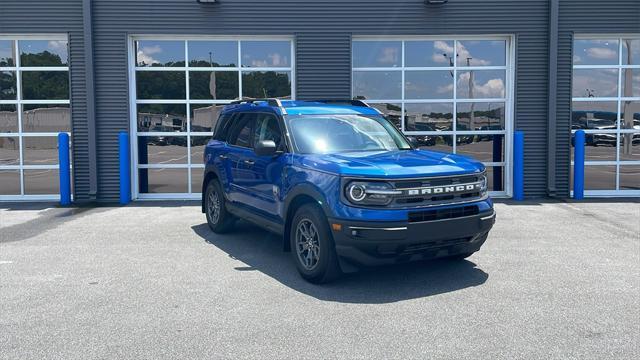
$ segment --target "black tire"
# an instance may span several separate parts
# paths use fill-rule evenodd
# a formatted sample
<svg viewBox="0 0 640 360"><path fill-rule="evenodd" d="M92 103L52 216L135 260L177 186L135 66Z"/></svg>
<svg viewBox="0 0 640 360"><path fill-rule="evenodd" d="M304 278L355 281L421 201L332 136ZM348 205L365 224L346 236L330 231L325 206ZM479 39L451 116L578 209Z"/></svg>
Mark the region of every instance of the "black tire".
<svg viewBox="0 0 640 360"><path fill-rule="evenodd" d="M320 208L313 204L306 204L299 208L296 212L292 220L290 233L291 251L294 261L299 272L302 277L309 282L317 284L329 282L339 277L342 273L339 265L334 243L326 217ZM311 236L305 237L304 227ZM316 250L312 252L309 250L312 245ZM315 228L315 232L311 232L311 224Z"/></svg>
<svg viewBox="0 0 640 360"><path fill-rule="evenodd" d="M214 179L208 183L204 196L204 205L207 222L212 231L220 234L225 233L232 229L235 221L234 216L227 211L224 196L224 194L218 181ZM214 210L216 198L218 203L217 217Z"/></svg>

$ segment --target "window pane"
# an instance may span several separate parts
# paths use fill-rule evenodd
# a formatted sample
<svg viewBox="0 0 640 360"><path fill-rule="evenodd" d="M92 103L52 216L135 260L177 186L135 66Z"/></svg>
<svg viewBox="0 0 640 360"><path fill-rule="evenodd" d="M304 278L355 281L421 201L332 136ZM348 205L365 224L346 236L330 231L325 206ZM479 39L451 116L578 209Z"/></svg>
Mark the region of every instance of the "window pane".
<svg viewBox="0 0 640 360"><path fill-rule="evenodd" d="M618 64L618 40L574 40L574 50L573 61L574 65L604 65L609 64L614 65Z"/></svg>
<svg viewBox="0 0 640 360"><path fill-rule="evenodd" d="M182 104L144 104L137 106L137 127L139 132L175 132L186 131L186 105Z"/></svg>
<svg viewBox="0 0 640 360"><path fill-rule="evenodd" d="M242 67L290 67L291 45L290 41L241 41L242 63Z"/></svg>
<svg viewBox="0 0 640 360"><path fill-rule="evenodd" d="M353 41L353 48L352 52L353 60L353 67L400 67L402 63L401 55L402 57L402 43L399 41Z"/></svg>
<svg viewBox="0 0 640 360"><path fill-rule="evenodd" d="M488 191L504 191L504 168L501 166L486 166L486 170L488 185Z"/></svg>
<svg viewBox="0 0 640 360"><path fill-rule="evenodd" d="M24 170L24 190L26 195L35 195L48 194L50 195L59 194L59 171L56 169L39 169L35 170Z"/></svg>
<svg viewBox="0 0 640 360"><path fill-rule="evenodd" d="M5 71L0 73L0 100L16 100L17 98L16 75L15 71Z"/></svg>
<svg viewBox="0 0 640 360"><path fill-rule="evenodd" d="M506 59L506 42L503 40L482 40L478 41L474 40L469 40L465 41L457 41L457 66L504 66Z"/></svg>
<svg viewBox="0 0 640 360"><path fill-rule="evenodd" d="M622 64L627 65L640 65L640 39L624 39L622 43L623 46L622 51Z"/></svg>
<svg viewBox="0 0 640 360"><path fill-rule="evenodd" d="M16 105L7 104L5 105L0 105L0 133L13 133L18 132L18 115L16 109Z"/></svg>
<svg viewBox="0 0 640 360"><path fill-rule="evenodd" d="M15 59L14 42L10 40L0 40L0 67L10 67L15 66Z"/></svg>
<svg viewBox="0 0 640 360"><path fill-rule="evenodd" d="M21 106L23 110L22 117L22 132L71 132L70 110L68 104L48 104L42 105L26 104Z"/></svg>
<svg viewBox="0 0 640 360"><path fill-rule="evenodd" d="M0 166L5 165L19 165L20 161L19 160L20 156L19 151L19 137L0 137Z"/></svg>
<svg viewBox="0 0 640 360"><path fill-rule="evenodd" d="M138 164L187 164L187 136L140 136L138 139Z"/></svg>
<svg viewBox="0 0 640 360"><path fill-rule="evenodd" d="M500 130L504 130L505 126L505 103L496 103L482 102L480 103L457 103L457 130L467 131L468 130L493 131Z"/></svg>
<svg viewBox="0 0 640 360"><path fill-rule="evenodd" d="M616 133L603 133L589 133L585 134L585 161L616 161ZM572 160L576 152L571 152Z"/></svg>
<svg viewBox="0 0 640 360"><path fill-rule="evenodd" d="M139 189L140 193L185 193L188 191L187 182L188 177L187 173L188 169L168 169L139 169Z"/></svg>
<svg viewBox="0 0 640 360"><path fill-rule="evenodd" d="M419 148L424 150L437 151L447 153L453 153L453 135L442 135L438 136L434 135L429 135L429 139L419 139L423 136L418 136Z"/></svg>
<svg viewBox="0 0 640 360"><path fill-rule="evenodd" d="M622 78L622 97L640 97L640 69L623 69Z"/></svg>
<svg viewBox="0 0 640 360"><path fill-rule="evenodd" d="M622 101L621 106L621 129L636 129L640 130L640 101Z"/></svg>
<svg viewBox="0 0 640 360"><path fill-rule="evenodd" d="M572 129L576 130L579 129L604 129L608 130L616 128L617 116L617 102L594 102L596 101L580 102L574 101L572 104Z"/></svg>
<svg viewBox="0 0 640 360"><path fill-rule="evenodd" d="M218 119L220 112L225 105L194 104L191 104L191 132L211 132L215 125Z"/></svg>
<svg viewBox="0 0 640 360"><path fill-rule="evenodd" d="M573 97L617 97L618 70L617 69L573 69Z"/></svg>
<svg viewBox="0 0 640 360"><path fill-rule="evenodd" d="M69 99L69 80L67 71L22 71L22 90L23 98L27 100L59 100Z"/></svg>
<svg viewBox="0 0 640 360"><path fill-rule="evenodd" d="M196 72L192 71L189 74L190 99L236 99L239 97L238 74L236 71L231 72L227 71L213 72L206 72L200 71Z"/></svg>
<svg viewBox="0 0 640 360"><path fill-rule="evenodd" d="M291 85L290 72L275 72L271 71L265 72L253 71L251 72L243 72L242 79L243 97L264 98L272 97L285 98L291 98Z"/></svg>
<svg viewBox="0 0 640 360"><path fill-rule="evenodd" d="M23 153L23 163L30 165L54 165L58 163L57 137L50 136L42 137L39 136L35 137L22 137Z"/></svg>
<svg viewBox="0 0 640 360"><path fill-rule="evenodd" d="M401 77L402 75L400 71L372 71L368 72L362 71L353 71L353 93L356 99L377 99L381 100L392 99L401 99L402 90L401 89Z"/></svg>
<svg viewBox="0 0 640 360"><path fill-rule="evenodd" d="M640 132L635 133L624 133L620 135L620 161L640 161Z"/></svg>
<svg viewBox="0 0 640 360"><path fill-rule="evenodd" d="M640 190L640 166L620 166L620 176L619 174L620 182L620 190Z"/></svg>
<svg viewBox="0 0 640 360"><path fill-rule="evenodd" d="M436 41L405 41L405 67L440 67L453 66L453 41L447 41L440 40Z"/></svg>
<svg viewBox="0 0 640 360"><path fill-rule="evenodd" d="M151 66L180 67L185 66L185 46L183 41L168 41L147 40L143 41L136 41L136 65L142 67Z"/></svg>
<svg viewBox="0 0 640 360"><path fill-rule="evenodd" d="M191 164L203 164L204 149L205 149L207 143L211 140L211 136L191 136Z"/></svg>
<svg viewBox="0 0 640 360"><path fill-rule="evenodd" d="M188 44L189 62L189 66L196 67L236 67L238 64L238 45L237 41L189 41Z"/></svg>
<svg viewBox="0 0 640 360"><path fill-rule="evenodd" d="M20 56L20 62L21 66L68 66L68 49L66 40L35 40L31 41L23 40L18 41Z"/></svg>
<svg viewBox="0 0 640 360"><path fill-rule="evenodd" d="M368 104L372 107L375 108L384 114L385 117L389 120L399 129L401 129L401 103L376 103L374 104Z"/></svg>
<svg viewBox="0 0 640 360"><path fill-rule="evenodd" d="M458 77L457 82L457 97L461 99L486 98L505 98L505 70L477 70L475 71L460 71L457 73Z"/></svg>
<svg viewBox="0 0 640 360"><path fill-rule="evenodd" d="M453 72L447 71L405 71L405 99L453 99Z"/></svg>
<svg viewBox="0 0 640 360"><path fill-rule="evenodd" d="M616 166L585 166L585 182L584 186L585 190L616 190Z"/></svg>
<svg viewBox="0 0 640 360"><path fill-rule="evenodd" d="M0 186L0 195L21 195L20 182L20 174L19 170L0 170L0 183L3 186Z"/></svg>
<svg viewBox="0 0 640 360"><path fill-rule="evenodd" d="M138 71L136 74L137 99L170 99L177 100L186 99L186 87L185 72L181 71Z"/></svg>
<svg viewBox="0 0 640 360"><path fill-rule="evenodd" d="M200 193L202 192L202 188L204 177L204 169L200 168L191 168L191 192L194 193Z"/></svg>
<svg viewBox="0 0 640 360"><path fill-rule="evenodd" d="M504 135L479 135L475 136L471 135L457 135L457 145L456 152L457 154L471 157L479 161L486 162L504 162Z"/></svg>
<svg viewBox="0 0 640 360"><path fill-rule="evenodd" d="M405 106L405 131L427 131L448 130L452 130L453 126L453 103L431 103L411 104L407 103ZM435 137L431 137L428 139L423 139L427 142L433 143L436 139Z"/></svg>

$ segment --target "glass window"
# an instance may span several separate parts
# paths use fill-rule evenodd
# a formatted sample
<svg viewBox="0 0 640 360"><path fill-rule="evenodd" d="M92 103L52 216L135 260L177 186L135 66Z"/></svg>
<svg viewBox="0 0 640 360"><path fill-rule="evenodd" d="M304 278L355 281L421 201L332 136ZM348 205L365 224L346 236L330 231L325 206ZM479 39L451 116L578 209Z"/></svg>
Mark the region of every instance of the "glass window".
<svg viewBox="0 0 640 360"><path fill-rule="evenodd" d="M250 67L254 68L267 67L290 67L291 65L290 59L291 55L291 46L289 41L241 41L242 61L242 67Z"/></svg>
<svg viewBox="0 0 640 360"><path fill-rule="evenodd" d="M212 132L212 129L216 126L219 115L224 105L198 104L191 104L191 132Z"/></svg>
<svg viewBox="0 0 640 360"><path fill-rule="evenodd" d="M505 98L505 70L477 70L475 71L458 71L457 76L457 98L462 99L491 98Z"/></svg>
<svg viewBox="0 0 640 360"><path fill-rule="evenodd" d="M503 162L505 158L504 155L504 135L500 134L486 135L457 135L457 149L456 153L461 155L468 156L479 161L486 162Z"/></svg>
<svg viewBox="0 0 640 360"><path fill-rule="evenodd" d="M618 69L573 69L573 90L572 92L574 97L583 97L587 98L598 97L616 97L618 92Z"/></svg>
<svg viewBox="0 0 640 360"><path fill-rule="evenodd" d="M453 103L405 103L405 131L447 131L453 129Z"/></svg>
<svg viewBox="0 0 640 360"><path fill-rule="evenodd" d="M50 195L59 194L59 171L56 169L36 169L32 170L24 170L24 191L26 195Z"/></svg>
<svg viewBox="0 0 640 360"><path fill-rule="evenodd" d="M617 116L617 102L590 101L586 102L578 101L574 101L572 105L572 129L596 130L600 130L604 129L609 130L616 128Z"/></svg>
<svg viewBox="0 0 640 360"><path fill-rule="evenodd" d="M191 164L202 164L204 159L204 150L207 144L211 138L211 136L191 136Z"/></svg>
<svg viewBox="0 0 640 360"><path fill-rule="evenodd" d="M503 40L465 40L463 41L457 41L457 66L502 66L506 65L506 42Z"/></svg>
<svg viewBox="0 0 640 360"><path fill-rule="evenodd" d="M622 65L640 65L640 39L622 39Z"/></svg>
<svg viewBox="0 0 640 360"><path fill-rule="evenodd" d="M189 77L190 99L210 99L214 100L221 99L237 99L239 96L239 82L237 72L221 71L217 72L201 71L189 73Z"/></svg>
<svg viewBox="0 0 640 360"><path fill-rule="evenodd" d="M454 54L453 41L435 40L437 41L405 41L405 67L452 67Z"/></svg>
<svg viewBox="0 0 640 360"><path fill-rule="evenodd" d="M353 67L398 67L402 65L402 43L399 41L353 41L352 46Z"/></svg>
<svg viewBox="0 0 640 360"><path fill-rule="evenodd" d="M140 164L188 164L187 153L187 136L140 136L138 139L138 160Z"/></svg>
<svg viewBox="0 0 640 360"><path fill-rule="evenodd" d="M19 137L6 137L2 136L4 137L0 137L0 166L5 165L20 165L19 141Z"/></svg>
<svg viewBox="0 0 640 360"><path fill-rule="evenodd" d="M18 126L18 116L17 112L16 105L10 104L0 104L0 133L15 133L19 131Z"/></svg>
<svg viewBox="0 0 640 360"><path fill-rule="evenodd" d="M201 193L202 191L203 182L204 178L204 169L202 168L192 168L191 171L191 193Z"/></svg>
<svg viewBox="0 0 640 360"><path fill-rule="evenodd" d="M430 70L426 71L405 71L405 99L452 99L454 85L452 81L453 72L447 71L437 71Z"/></svg>
<svg viewBox="0 0 640 360"><path fill-rule="evenodd" d="M585 190L607 190L616 189L616 166L587 165L585 168L585 182L584 186Z"/></svg>
<svg viewBox="0 0 640 360"><path fill-rule="evenodd" d="M361 71L353 71L353 94L356 99L386 99L401 99L402 95L401 80L402 76L401 72L391 71L373 71L369 72Z"/></svg>
<svg viewBox="0 0 640 360"><path fill-rule="evenodd" d="M461 130L466 131L470 130L487 131L497 131L505 129L505 103L480 102L478 103L474 102L470 103L457 103L457 130Z"/></svg>
<svg viewBox="0 0 640 360"><path fill-rule="evenodd" d="M619 156L621 161L640 161L640 131L633 133L624 133L620 135L620 146L619 150L620 152ZM637 129L640 130L640 123Z"/></svg>
<svg viewBox="0 0 640 360"><path fill-rule="evenodd" d="M418 136L417 139L419 144L419 148L427 150L436 151L446 153L453 153L453 135L428 135L428 138L423 138L422 136Z"/></svg>
<svg viewBox="0 0 640 360"><path fill-rule="evenodd" d="M70 132L71 130L70 109L68 104L37 104L24 104L22 107L22 132L51 132L55 133L62 132Z"/></svg>
<svg viewBox="0 0 640 360"><path fill-rule="evenodd" d="M15 58L14 41L10 40L0 40L0 67L11 67L15 66Z"/></svg>
<svg viewBox="0 0 640 360"><path fill-rule="evenodd" d="M60 100L69 99L69 80L67 71L22 71L22 98L26 100Z"/></svg>
<svg viewBox="0 0 640 360"><path fill-rule="evenodd" d="M159 169L153 168L151 169L139 169L138 177L140 193L148 193L152 194L165 193L188 193L188 169L161 168Z"/></svg>
<svg viewBox="0 0 640 360"><path fill-rule="evenodd" d="M194 67L238 67L238 41L189 41L188 44L189 62L189 66Z"/></svg>
<svg viewBox="0 0 640 360"><path fill-rule="evenodd" d="M68 66L68 42L65 40L19 40L20 62L21 66L27 66L31 67L40 66Z"/></svg>
<svg viewBox="0 0 640 360"><path fill-rule="evenodd" d="M184 71L140 71L136 73L136 79L137 95L138 99L171 99L175 100L182 99L186 99L186 83Z"/></svg>
<svg viewBox="0 0 640 360"><path fill-rule="evenodd" d="M636 191L640 190L640 166L620 166L620 190L634 190Z"/></svg>
<svg viewBox="0 0 640 360"><path fill-rule="evenodd" d="M273 116L268 114L258 114L256 125L254 131L254 144L260 141L271 140L276 144L276 148L279 148L282 142L282 134L279 127L277 119Z"/></svg>
<svg viewBox="0 0 640 360"><path fill-rule="evenodd" d="M49 136L28 136L22 137L23 157L23 163L27 165L54 165L58 164L57 137Z"/></svg>
<svg viewBox="0 0 640 360"><path fill-rule="evenodd" d="M266 72L254 71L242 73L242 96L252 98L267 98L271 97L284 98L291 98L291 81L289 72L280 72L268 71Z"/></svg>
<svg viewBox="0 0 640 360"><path fill-rule="evenodd" d="M0 187L0 195L21 195L20 170L6 170L0 169L0 184L3 184ZM0 142L2 141L0 138Z"/></svg>
<svg viewBox="0 0 640 360"><path fill-rule="evenodd" d="M398 103L370 103L369 105L375 108L379 111L390 121L399 129L401 129L402 108L402 104Z"/></svg>
<svg viewBox="0 0 640 360"><path fill-rule="evenodd" d="M487 166L486 169L488 188L489 191L504 191L504 167L500 166Z"/></svg>
<svg viewBox="0 0 640 360"><path fill-rule="evenodd" d="M16 77L16 71L5 71L0 73L0 100L16 100L17 96Z"/></svg>
<svg viewBox="0 0 640 360"><path fill-rule="evenodd" d="M141 104L137 106L137 130L140 132L179 132L186 131L187 126L186 105L184 104Z"/></svg>
<svg viewBox="0 0 640 360"><path fill-rule="evenodd" d="M573 61L574 65L613 65L618 64L618 54L619 44L618 40L612 39L579 39L574 41L574 50Z"/></svg>
<svg viewBox="0 0 640 360"><path fill-rule="evenodd" d="M622 97L640 97L640 68L633 69L622 69Z"/></svg>
<svg viewBox="0 0 640 360"><path fill-rule="evenodd" d="M252 146L252 127L255 121L255 114L241 114L235 122L232 127L228 139L228 143L238 146L249 148L253 147Z"/></svg>
<svg viewBox="0 0 640 360"><path fill-rule="evenodd" d="M184 41L143 40L145 41L136 41L136 65L140 67L146 67L150 66L155 67L181 67L185 66L185 45Z"/></svg>
<svg viewBox="0 0 640 360"><path fill-rule="evenodd" d="M621 104L621 115L620 113L621 121L621 129L640 129L640 101L622 101Z"/></svg>

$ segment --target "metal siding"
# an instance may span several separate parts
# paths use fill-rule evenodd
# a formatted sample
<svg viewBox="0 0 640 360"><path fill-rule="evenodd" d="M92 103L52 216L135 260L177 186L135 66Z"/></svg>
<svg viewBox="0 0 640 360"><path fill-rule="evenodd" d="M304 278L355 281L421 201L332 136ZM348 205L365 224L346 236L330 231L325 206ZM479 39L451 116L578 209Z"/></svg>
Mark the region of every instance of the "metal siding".
<svg viewBox="0 0 640 360"><path fill-rule="evenodd" d="M336 34L328 33L312 34L308 33L296 35L296 75L297 99L345 99L351 97L351 34Z"/></svg>
<svg viewBox="0 0 640 360"><path fill-rule="evenodd" d="M74 197L76 201L86 200L89 187L89 161L87 156L88 140L86 121L85 68L84 61L84 39L82 23L82 5L81 0L0 0L0 34L69 34L70 83L71 87L70 92L72 112L73 177Z"/></svg>
<svg viewBox="0 0 640 360"><path fill-rule="evenodd" d="M640 0L610 0L606 1L594 0L560 0L558 67L558 82L557 95L558 99L557 118L557 151L556 155L557 167L557 185L559 195L569 196L570 163L571 149L570 141L572 61L573 34L640 34Z"/></svg>

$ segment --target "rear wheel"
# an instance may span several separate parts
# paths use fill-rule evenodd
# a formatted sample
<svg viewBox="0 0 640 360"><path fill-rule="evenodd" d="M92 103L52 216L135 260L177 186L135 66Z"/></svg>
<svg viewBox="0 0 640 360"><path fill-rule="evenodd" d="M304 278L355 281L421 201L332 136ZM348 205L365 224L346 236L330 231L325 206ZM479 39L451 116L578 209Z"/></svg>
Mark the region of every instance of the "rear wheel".
<svg viewBox="0 0 640 360"><path fill-rule="evenodd" d="M225 205L224 195L217 180L214 179L209 182L204 195L205 207L207 222L212 231L216 233L224 233L229 231L232 227L235 219L234 219L233 215L228 212Z"/></svg>
<svg viewBox="0 0 640 360"><path fill-rule="evenodd" d="M295 214L291 225L290 238L293 259L299 272L303 278L312 283L325 283L335 279L341 274L334 243L326 218L320 209L316 206L312 204L307 204L298 209Z"/></svg>

